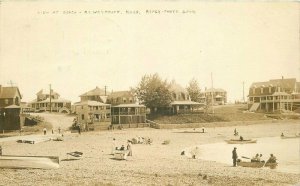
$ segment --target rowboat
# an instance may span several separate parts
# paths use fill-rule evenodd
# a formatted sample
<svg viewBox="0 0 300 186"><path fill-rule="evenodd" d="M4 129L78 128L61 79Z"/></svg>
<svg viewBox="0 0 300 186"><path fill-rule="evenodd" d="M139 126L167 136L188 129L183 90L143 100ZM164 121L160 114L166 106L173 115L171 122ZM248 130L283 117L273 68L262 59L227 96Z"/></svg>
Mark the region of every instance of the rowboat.
<svg viewBox="0 0 300 186"><path fill-rule="evenodd" d="M273 163L257 162L248 162L238 161L237 164L238 166L247 167L257 168L266 167L270 167L272 169L277 168L275 167L279 164L277 163Z"/></svg>
<svg viewBox="0 0 300 186"><path fill-rule="evenodd" d="M114 155L114 159L121 160L126 160L127 159L128 151L126 150L115 150Z"/></svg>
<svg viewBox="0 0 300 186"><path fill-rule="evenodd" d="M244 140L236 139L231 139L229 140L225 140L227 143L232 144L241 144L252 143L256 143L257 141L258 140L248 139L242 139Z"/></svg>
<svg viewBox="0 0 300 186"><path fill-rule="evenodd" d="M38 169L54 169L59 168L59 157L55 156L21 156L7 155L3 155L1 156L0 157L0 168L4 168L23 169L29 168Z"/></svg>
<svg viewBox="0 0 300 186"><path fill-rule="evenodd" d="M295 135L293 136L281 136L282 139L286 139L295 138L300 138L300 135Z"/></svg>

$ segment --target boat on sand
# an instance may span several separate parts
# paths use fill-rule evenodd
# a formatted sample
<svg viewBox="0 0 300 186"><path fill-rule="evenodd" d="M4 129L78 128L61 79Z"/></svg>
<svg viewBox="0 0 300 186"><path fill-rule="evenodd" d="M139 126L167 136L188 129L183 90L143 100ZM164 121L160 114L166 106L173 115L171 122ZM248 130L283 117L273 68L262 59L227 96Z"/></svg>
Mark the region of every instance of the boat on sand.
<svg viewBox="0 0 300 186"><path fill-rule="evenodd" d="M300 138L300 135L297 135L297 134L293 136L281 136L282 139L286 139L295 138Z"/></svg>
<svg viewBox="0 0 300 186"><path fill-rule="evenodd" d="M55 156L23 156L5 155L1 155L0 158L0 168L4 168L23 169L31 168L36 169L54 169L59 168L59 157Z"/></svg>
<svg viewBox="0 0 300 186"><path fill-rule="evenodd" d="M224 140L229 144L241 144L252 143L256 143L257 141L258 140L250 139L242 139L244 140L236 139L232 139L228 140Z"/></svg>
<svg viewBox="0 0 300 186"><path fill-rule="evenodd" d="M259 168L266 167L270 167L272 169L277 168L275 167L279 164L277 163L273 163L257 162L250 162L238 161L237 164L239 166L246 167Z"/></svg>

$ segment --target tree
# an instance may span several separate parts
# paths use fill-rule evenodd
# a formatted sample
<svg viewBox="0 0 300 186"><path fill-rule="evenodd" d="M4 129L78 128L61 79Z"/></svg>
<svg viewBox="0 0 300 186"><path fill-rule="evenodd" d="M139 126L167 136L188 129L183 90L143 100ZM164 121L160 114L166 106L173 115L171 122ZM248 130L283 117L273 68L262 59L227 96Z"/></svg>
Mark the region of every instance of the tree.
<svg viewBox="0 0 300 186"><path fill-rule="evenodd" d="M170 85L167 80L162 80L157 73L152 75L144 75L141 80L139 84L136 88L135 91L136 95L141 102L147 107L150 108L151 113L153 113L155 107L156 108L161 107L165 107L169 106L172 101L172 95L169 89Z"/></svg>
<svg viewBox="0 0 300 186"><path fill-rule="evenodd" d="M190 96L191 100L191 101L200 102L201 94L201 89L200 89L198 81L194 78L192 80L191 79L187 88L186 88Z"/></svg>

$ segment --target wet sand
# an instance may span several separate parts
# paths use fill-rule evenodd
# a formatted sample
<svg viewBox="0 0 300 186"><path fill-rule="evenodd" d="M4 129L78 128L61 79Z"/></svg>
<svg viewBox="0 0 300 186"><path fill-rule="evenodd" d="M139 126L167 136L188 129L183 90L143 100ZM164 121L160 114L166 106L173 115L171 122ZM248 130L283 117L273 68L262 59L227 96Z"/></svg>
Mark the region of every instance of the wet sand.
<svg viewBox="0 0 300 186"><path fill-rule="evenodd" d="M0 169L0 175L1 185L293 185L300 182L300 174L282 173L267 169L258 169L237 167L212 161L208 161L199 159L193 159L180 155L183 149L196 145L220 142L233 137L234 127L246 138L270 137L279 136L283 131L286 135L300 132L300 126L299 121L283 121L271 122L269 123L250 125L222 127L212 127L206 128L206 133L184 133L184 131L191 131L194 129L153 129L149 128L106 131L99 131L84 133L80 135L72 133L65 134L65 141L52 141L35 144L19 144L14 141L2 142L3 154L12 155L50 155L59 156L61 161L59 169L49 170L25 169ZM153 138L153 145L140 144L132 145L133 152L133 156L124 161L114 160L110 154L112 145L112 139L116 138L117 146L126 145L126 140L137 136L141 136ZM66 152L79 151L83 152L83 156L77 160L67 161L67 157ZM164 140L170 140L170 144L166 145L161 145ZM231 158L231 154L224 154L224 158ZM195 130L201 131L201 128Z"/></svg>

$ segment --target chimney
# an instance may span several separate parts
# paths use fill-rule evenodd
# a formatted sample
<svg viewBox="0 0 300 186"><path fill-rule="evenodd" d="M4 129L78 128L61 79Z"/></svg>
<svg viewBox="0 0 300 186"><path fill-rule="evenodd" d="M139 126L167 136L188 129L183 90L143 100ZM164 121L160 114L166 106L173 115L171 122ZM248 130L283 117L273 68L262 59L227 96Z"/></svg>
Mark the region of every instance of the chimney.
<svg viewBox="0 0 300 186"><path fill-rule="evenodd" d="M284 78L284 76L282 76L282 81Z"/></svg>

